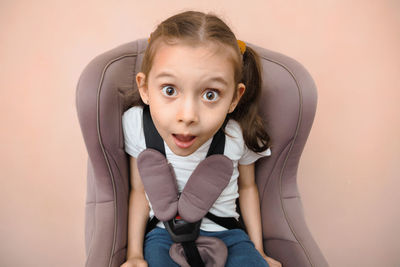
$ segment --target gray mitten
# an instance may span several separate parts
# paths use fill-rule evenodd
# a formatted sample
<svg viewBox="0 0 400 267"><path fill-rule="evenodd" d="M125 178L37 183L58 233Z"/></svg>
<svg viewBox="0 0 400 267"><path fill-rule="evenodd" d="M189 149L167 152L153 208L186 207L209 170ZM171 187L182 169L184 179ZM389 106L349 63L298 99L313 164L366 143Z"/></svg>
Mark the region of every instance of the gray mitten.
<svg viewBox="0 0 400 267"><path fill-rule="evenodd" d="M172 167L168 162L164 155L155 149L146 149L139 154L137 158L137 166L146 192L153 209L155 216L161 221L168 221L176 216L178 207L178 188L174 172Z"/></svg>
<svg viewBox="0 0 400 267"><path fill-rule="evenodd" d="M204 217L230 181L233 171L233 163L229 158L221 154L216 154L208 157L199 163L199 164L193 172L186 184L181 194L178 204L178 214L186 221L192 223L198 221Z"/></svg>

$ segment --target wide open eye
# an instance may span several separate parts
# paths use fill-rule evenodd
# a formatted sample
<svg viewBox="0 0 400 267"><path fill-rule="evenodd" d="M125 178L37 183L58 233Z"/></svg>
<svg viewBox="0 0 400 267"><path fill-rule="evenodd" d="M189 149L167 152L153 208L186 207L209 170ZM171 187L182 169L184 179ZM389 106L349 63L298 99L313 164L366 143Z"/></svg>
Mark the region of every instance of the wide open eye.
<svg viewBox="0 0 400 267"><path fill-rule="evenodd" d="M211 101L210 102L216 101L219 97L219 92L216 90L208 90L203 94L203 98L207 101Z"/></svg>
<svg viewBox="0 0 400 267"><path fill-rule="evenodd" d="M167 86L162 87L162 89L161 89L164 95L168 96L169 97L176 96L177 94L177 90L173 87L169 85L165 85Z"/></svg>

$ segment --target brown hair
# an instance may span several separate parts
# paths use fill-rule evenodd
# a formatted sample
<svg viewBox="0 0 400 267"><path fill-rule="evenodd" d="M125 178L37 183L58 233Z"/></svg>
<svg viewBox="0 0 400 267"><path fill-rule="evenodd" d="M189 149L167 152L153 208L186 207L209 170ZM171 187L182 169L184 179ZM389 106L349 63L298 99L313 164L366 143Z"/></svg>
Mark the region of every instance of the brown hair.
<svg viewBox="0 0 400 267"><path fill-rule="evenodd" d="M258 103L260 98L262 81L261 76L261 67L258 55L254 50L247 46L245 53L241 55L235 35L225 23L215 15L211 13L205 14L201 12L193 11L187 11L173 16L160 23L154 32L152 33L142 61L141 70L146 76L144 81L147 85L149 73L151 69L154 56L160 42L164 42L168 44L184 43L194 46L202 45L210 41L221 45L225 45L234 49L235 53L232 59L232 63L234 68L234 80L236 85L241 82L246 85L246 90L234 111L228 114L228 118L236 120L241 126L245 143L250 149L256 152L262 152L270 146L270 138L263 126L263 122L261 118L258 114ZM134 90L133 105L144 105L137 90Z"/></svg>

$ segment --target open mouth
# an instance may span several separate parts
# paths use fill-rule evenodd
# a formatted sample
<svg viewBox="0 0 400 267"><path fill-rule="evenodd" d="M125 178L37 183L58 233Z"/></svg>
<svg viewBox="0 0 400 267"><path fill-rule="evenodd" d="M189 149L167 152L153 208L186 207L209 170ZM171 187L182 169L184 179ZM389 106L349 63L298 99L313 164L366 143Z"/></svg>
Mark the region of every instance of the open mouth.
<svg viewBox="0 0 400 267"><path fill-rule="evenodd" d="M181 148L187 148L191 146L194 142L196 138L196 136L191 135L173 134L172 135L177 146Z"/></svg>

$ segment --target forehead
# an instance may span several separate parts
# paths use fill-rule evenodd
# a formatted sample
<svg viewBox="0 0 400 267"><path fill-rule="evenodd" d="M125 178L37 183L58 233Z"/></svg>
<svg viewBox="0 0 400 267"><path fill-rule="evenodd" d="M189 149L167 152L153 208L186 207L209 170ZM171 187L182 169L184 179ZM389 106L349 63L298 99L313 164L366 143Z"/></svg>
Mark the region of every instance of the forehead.
<svg viewBox="0 0 400 267"><path fill-rule="evenodd" d="M193 76L203 76L212 74L216 74L224 77L229 80L233 79L234 69L234 61L235 51L230 47L226 45L221 45L210 42L193 46L193 45L181 43L171 44L160 42L155 52L150 73L150 77L166 71L176 73L177 76L182 75L189 74Z"/></svg>

